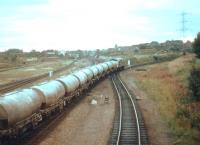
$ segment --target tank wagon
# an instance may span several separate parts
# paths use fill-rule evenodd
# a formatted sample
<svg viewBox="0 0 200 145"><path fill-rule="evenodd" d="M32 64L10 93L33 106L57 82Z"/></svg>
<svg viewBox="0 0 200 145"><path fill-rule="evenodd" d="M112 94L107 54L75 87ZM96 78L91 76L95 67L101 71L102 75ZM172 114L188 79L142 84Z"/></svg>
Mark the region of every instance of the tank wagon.
<svg viewBox="0 0 200 145"><path fill-rule="evenodd" d="M28 89L24 89L16 92L12 92L4 95L0 97L0 139L7 137L11 138L16 137L28 130L36 128L42 121L49 118L49 116L53 115L62 111L73 98L78 96L86 90L90 88L95 82L109 74L120 69L119 62L113 60L88 67L68 75L60 77L55 80L43 83L32 87Z"/></svg>

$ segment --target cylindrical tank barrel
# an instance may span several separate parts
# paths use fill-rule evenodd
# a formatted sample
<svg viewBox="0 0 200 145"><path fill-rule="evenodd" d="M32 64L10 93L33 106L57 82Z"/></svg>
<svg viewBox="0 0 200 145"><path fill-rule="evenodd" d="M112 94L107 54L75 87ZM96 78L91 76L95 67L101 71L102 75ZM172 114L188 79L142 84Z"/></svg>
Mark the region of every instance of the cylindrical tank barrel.
<svg viewBox="0 0 200 145"><path fill-rule="evenodd" d="M92 67L88 67L88 69L92 70L92 71L94 75L95 78L97 76L99 71L98 70L95 66L90 66Z"/></svg>
<svg viewBox="0 0 200 145"><path fill-rule="evenodd" d="M82 85L86 83L87 81L87 75L83 72L79 71L72 74L73 75L78 78L78 79L80 83L80 85Z"/></svg>
<svg viewBox="0 0 200 145"><path fill-rule="evenodd" d="M65 89L62 83L58 81L51 81L49 82L48 82L41 84L37 86L32 87L32 88L40 93L45 97L45 101L43 102L46 107L54 104L62 97L65 95Z"/></svg>
<svg viewBox="0 0 200 145"><path fill-rule="evenodd" d="M92 71L90 69L86 68L81 70L80 71L84 72L87 76L88 81L92 79L94 75Z"/></svg>
<svg viewBox="0 0 200 145"><path fill-rule="evenodd" d="M112 69L113 65L112 62L109 61L104 63L108 64L109 70Z"/></svg>
<svg viewBox="0 0 200 145"><path fill-rule="evenodd" d="M102 63L99 65L103 66L104 70L105 73L108 69L108 65L106 63Z"/></svg>
<svg viewBox="0 0 200 145"><path fill-rule="evenodd" d="M102 74L104 70L103 66L99 65L95 65L95 66L98 70L99 71L98 75Z"/></svg>
<svg viewBox="0 0 200 145"><path fill-rule="evenodd" d="M80 84L79 85L79 81L78 78L73 75L66 75L68 76L64 76L57 79L59 81L64 85L65 89L65 93L70 93L78 88Z"/></svg>
<svg viewBox="0 0 200 145"><path fill-rule="evenodd" d="M0 129L5 129L12 125L25 119L32 115L33 113L38 111L40 108L44 100L43 96L40 95L35 91L31 89L25 89L20 91L7 94L4 94L6 95L0 97Z"/></svg>

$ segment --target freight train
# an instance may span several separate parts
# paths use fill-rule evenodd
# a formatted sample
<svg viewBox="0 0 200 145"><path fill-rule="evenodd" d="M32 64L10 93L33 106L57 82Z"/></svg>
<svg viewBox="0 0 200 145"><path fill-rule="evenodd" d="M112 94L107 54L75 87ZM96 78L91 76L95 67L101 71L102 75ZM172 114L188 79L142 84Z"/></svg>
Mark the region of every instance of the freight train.
<svg viewBox="0 0 200 145"><path fill-rule="evenodd" d="M16 138L20 134L25 132L29 129L35 129L43 120L47 119L54 114L61 112L73 98L78 96L89 88L96 82L107 75L119 70L124 66L120 66L120 62L115 60L110 61L87 67L71 74L57 78L56 80L53 80L39 84L30 88L17 91L6 94L0 97L0 139L5 138Z"/></svg>

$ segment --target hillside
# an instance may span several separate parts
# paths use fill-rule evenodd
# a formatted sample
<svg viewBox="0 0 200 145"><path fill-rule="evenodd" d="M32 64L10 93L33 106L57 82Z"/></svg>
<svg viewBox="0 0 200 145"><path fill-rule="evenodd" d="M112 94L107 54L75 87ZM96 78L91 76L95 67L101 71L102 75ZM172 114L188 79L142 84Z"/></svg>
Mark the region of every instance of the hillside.
<svg viewBox="0 0 200 145"><path fill-rule="evenodd" d="M192 127L191 123L193 119L193 115L190 111L192 105L187 102L188 90L188 77L190 73L192 66L192 61L194 56L190 54L181 57L172 61L153 65L143 68L147 71L134 71L134 76L136 80L137 85L146 93L148 98L156 103L160 113L162 120L166 122L167 125L170 129L171 134L173 134L174 140L173 144L180 145L196 145L200 143L199 138L200 134L198 130ZM195 105L200 105L196 103Z"/></svg>

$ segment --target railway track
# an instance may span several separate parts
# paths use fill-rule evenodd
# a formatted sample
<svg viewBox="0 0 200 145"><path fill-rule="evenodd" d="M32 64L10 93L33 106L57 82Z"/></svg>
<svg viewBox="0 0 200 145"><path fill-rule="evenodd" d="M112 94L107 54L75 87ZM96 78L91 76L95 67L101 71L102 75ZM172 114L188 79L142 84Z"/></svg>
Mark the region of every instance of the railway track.
<svg viewBox="0 0 200 145"><path fill-rule="evenodd" d="M3 72L15 69L19 69L31 66L36 66L34 65L19 65L21 66L7 68L0 68L0 72Z"/></svg>
<svg viewBox="0 0 200 145"><path fill-rule="evenodd" d="M118 101L119 103L116 110L115 118L113 128L113 130L108 144L111 145L148 145L148 138L146 129L144 123L143 118L135 99L133 98L123 82L122 81L116 73L115 75L113 75L111 79L113 83L114 88L116 91L118 97Z"/></svg>
<svg viewBox="0 0 200 145"><path fill-rule="evenodd" d="M42 74L37 76L35 76L28 78L24 79L13 82L8 83L6 84L0 85L0 92L1 94L6 93L13 90L18 88L27 84L32 83L35 81L48 77L49 74L47 73ZM54 74L61 72L68 68L72 65L73 65L74 62L72 62L72 63L68 65L54 71Z"/></svg>

